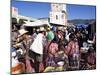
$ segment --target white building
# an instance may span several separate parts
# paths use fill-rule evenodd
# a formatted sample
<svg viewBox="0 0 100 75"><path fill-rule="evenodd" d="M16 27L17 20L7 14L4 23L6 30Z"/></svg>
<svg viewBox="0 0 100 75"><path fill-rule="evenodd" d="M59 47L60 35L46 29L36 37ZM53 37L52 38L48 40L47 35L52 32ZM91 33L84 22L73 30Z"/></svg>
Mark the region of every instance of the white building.
<svg viewBox="0 0 100 75"><path fill-rule="evenodd" d="M17 17L18 15L18 8L12 7L12 17Z"/></svg>
<svg viewBox="0 0 100 75"><path fill-rule="evenodd" d="M51 10L49 14L50 16L50 23L60 25L66 26L67 24L67 15L66 8L66 4L62 4L58 3L60 4L54 3L52 4L51 5Z"/></svg>
<svg viewBox="0 0 100 75"><path fill-rule="evenodd" d="M31 22L38 20L36 19L31 17L23 16L18 14L19 12L18 13L18 8L12 7L12 18L16 18L18 23L20 19L23 19L29 22L30 22L33 21Z"/></svg>

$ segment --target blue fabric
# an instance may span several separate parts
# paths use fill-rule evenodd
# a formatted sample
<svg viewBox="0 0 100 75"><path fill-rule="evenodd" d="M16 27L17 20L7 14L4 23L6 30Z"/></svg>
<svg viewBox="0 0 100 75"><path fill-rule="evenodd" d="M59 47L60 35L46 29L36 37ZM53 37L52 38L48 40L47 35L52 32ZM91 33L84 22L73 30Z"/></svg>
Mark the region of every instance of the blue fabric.
<svg viewBox="0 0 100 75"><path fill-rule="evenodd" d="M16 51L16 48L12 47L11 49L11 53L12 52Z"/></svg>
<svg viewBox="0 0 100 75"><path fill-rule="evenodd" d="M80 28L79 29L83 28L87 28L89 26L86 24L76 24L76 28Z"/></svg>

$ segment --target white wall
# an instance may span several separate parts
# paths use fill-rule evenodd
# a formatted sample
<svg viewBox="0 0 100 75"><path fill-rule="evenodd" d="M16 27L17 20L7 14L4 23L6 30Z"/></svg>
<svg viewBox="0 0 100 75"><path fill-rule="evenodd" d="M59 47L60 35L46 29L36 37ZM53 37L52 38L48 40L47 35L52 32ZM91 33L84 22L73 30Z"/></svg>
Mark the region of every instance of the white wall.
<svg viewBox="0 0 100 75"><path fill-rule="evenodd" d="M68 20L64 18L66 17L62 18L63 13L59 12L50 12L50 23L58 24L62 25L66 25L66 22L64 22ZM56 17L57 15L58 17L59 18Z"/></svg>
<svg viewBox="0 0 100 75"><path fill-rule="evenodd" d="M66 25L67 24L67 20L66 15L67 17L66 13L67 15L66 10L66 4L57 4L53 3L55 4L52 3L51 5L50 18L50 23L62 25ZM65 13L62 13L62 11L65 11Z"/></svg>

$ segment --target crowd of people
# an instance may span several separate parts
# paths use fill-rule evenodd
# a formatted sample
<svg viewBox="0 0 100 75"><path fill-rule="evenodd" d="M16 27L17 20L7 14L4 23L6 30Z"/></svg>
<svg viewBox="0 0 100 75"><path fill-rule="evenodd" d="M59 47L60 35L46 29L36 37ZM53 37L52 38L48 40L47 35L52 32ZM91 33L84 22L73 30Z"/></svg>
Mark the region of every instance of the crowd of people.
<svg viewBox="0 0 100 75"><path fill-rule="evenodd" d="M80 70L84 70L95 69L96 67L96 35L95 33L91 40L89 38L89 34L88 30L83 28L83 29L72 28L62 27L49 27L45 29L44 27L40 27L39 29L34 28L32 33L30 36L30 32L24 28L17 29L18 28L14 28L16 27L12 28L11 37L11 51L12 67L11 65L12 74L23 73L33 73L50 72L63 71Z"/></svg>

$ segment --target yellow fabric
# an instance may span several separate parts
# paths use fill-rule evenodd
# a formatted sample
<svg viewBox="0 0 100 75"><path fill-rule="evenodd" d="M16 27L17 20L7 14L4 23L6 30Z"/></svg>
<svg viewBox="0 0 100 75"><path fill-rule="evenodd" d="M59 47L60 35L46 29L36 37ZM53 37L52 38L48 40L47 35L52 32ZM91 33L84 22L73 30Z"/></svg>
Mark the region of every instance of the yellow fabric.
<svg viewBox="0 0 100 75"><path fill-rule="evenodd" d="M49 72L60 71L64 71L64 70L63 66L59 67L52 67L51 66L47 67L44 71L45 72Z"/></svg>
<svg viewBox="0 0 100 75"><path fill-rule="evenodd" d="M58 67L57 66L56 71L64 71L64 68L62 67Z"/></svg>
<svg viewBox="0 0 100 75"><path fill-rule="evenodd" d="M44 72L48 72L56 70L55 69L55 67L48 66L44 71Z"/></svg>

